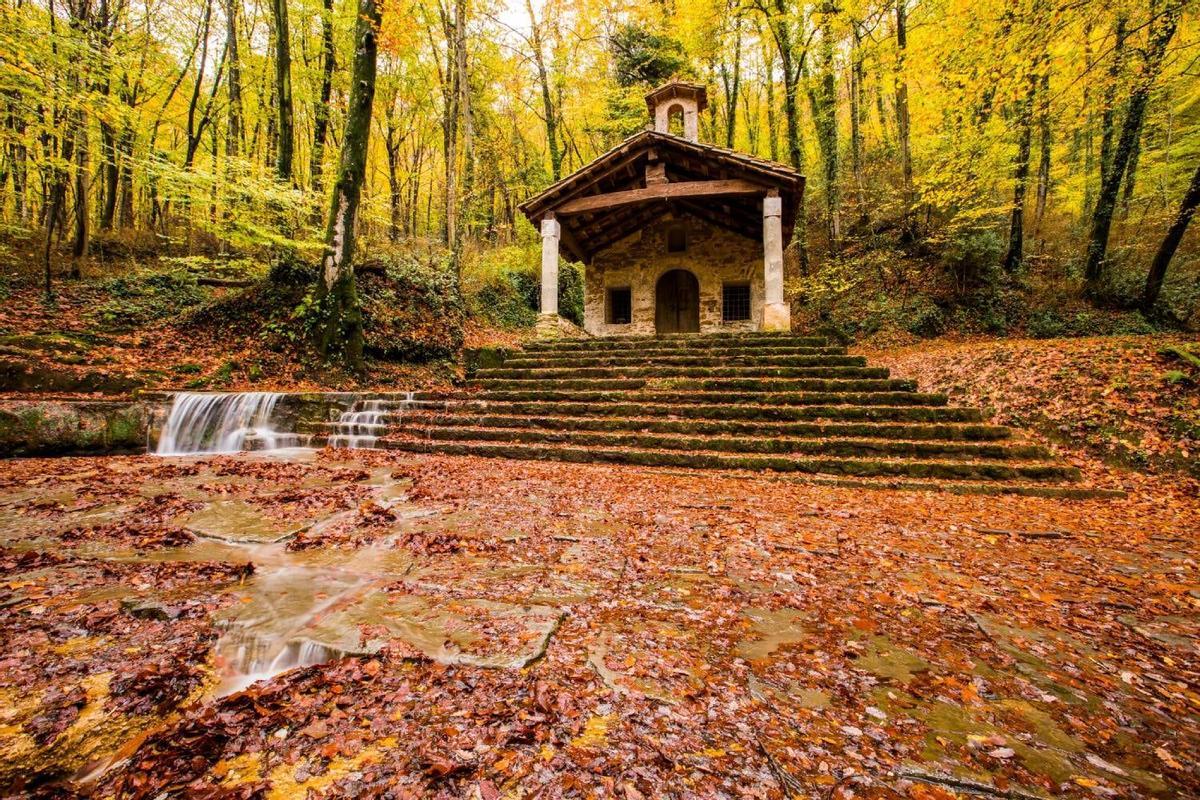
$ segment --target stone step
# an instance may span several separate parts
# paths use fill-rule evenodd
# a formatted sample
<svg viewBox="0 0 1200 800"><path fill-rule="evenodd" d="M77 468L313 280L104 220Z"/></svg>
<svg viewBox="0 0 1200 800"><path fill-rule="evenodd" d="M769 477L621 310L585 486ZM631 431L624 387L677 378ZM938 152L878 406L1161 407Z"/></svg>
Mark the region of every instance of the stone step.
<svg viewBox="0 0 1200 800"><path fill-rule="evenodd" d="M866 367L866 359L861 356L837 355L795 355L773 356L768 355L680 356L632 355L628 356L592 355L563 359L545 358L535 355L526 354L506 359L503 367L507 369L524 368L538 369L561 368L641 366L719 367L740 366L815 367Z"/></svg>
<svg viewBox="0 0 1200 800"><path fill-rule="evenodd" d="M712 339L701 337L686 339L664 339L620 340L600 339L551 342L530 342L523 347L525 352L549 353L616 352L662 350L685 351L689 352L725 350L754 351L775 351L781 349L806 348L820 348L837 346L820 337L769 337L745 341L723 338Z"/></svg>
<svg viewBox="0 0 1200 800"><path fill-rule="evenodd" d="M788 393L766 392L688 392L647 390L600 392L578 391L559 391L535 389L526 391L488 391L472 396L461 396L461 399L483 402L610 403L643 402L657 404L678 404L682 405L735 403L762 406L803 406L826 405L872 406L944 406L948 400L946 394L909 391L891 392L800 392Z"/></svg>
<svg viewBox="0 0 1200 800"><path fill-rule="evenodd" d="M418 423L409 422L393 429L393 436L445 441L515 442L541 444L564 444L585 447L624 448L656 450L716 451L730 453L812 455L846 457L927 458L947 457L966 460L1041 460L1049 457L1045 448L1031 444L911 441L891 439L847 438L803 438L738 436L732 437L657 434L636 432L591 432L576 430L555 431L507 428L422 426Z"/></svg>
<svg viewBox="0 0 1200 800"><path fill-rule="evenodd" d="M953 480L1015 480L1049 482L1078 480L1080 471L1074 467L1043 463L939 460L935 461L763 455L739 455L706 451L683 452L647 449L616 449L507 442L449 442L420 439L387 439L380 442L381 447L411 452L498 457L532 460L551 460L585 463L609 463L686 468L745 470L819 474L862 477L896 477Z"/></svg>
<svg viewBox="0 0 1200 800"><path fill-rule="evenodd" d="M796 334L789 332L747 331L728 331L699 334L695 333L649 334L628 334L580 339L568 339L544 340L533 344L548 346L559 344L577 344L581 342L593 342L604 345L611 343L630 342L662 342L679 341L683 342L730 341L747 343L769 341L793 341L797 340L826 342L826 337Z"/></svg>
<svg viewBox="0 0 1200 800"><path fill-rule="evenodd" d="M891 373L887 368L873 367L784 367L760 366L693 367L632 365L628 366L531 368L527 367L515 368L507 367L479 369L475 374L477 380L491 379L614 378L696 378L707 379L730 378L764 379L769 378L854 379L887 379Z"/></svg>
<svg viewBox="0 0 1200 800"><path fill-rule="evenodd" d="M582 417L632 417L636 416L720 420L774 420L778 421L837 420L908 422L981 422L983 417L979 409L942 406L877 406L857 405L779 406L728 403L667 405L638 402L589 403L585 402L535 402L477 401L449 401L442 404L444 408L504 415L559 416Z"/></svg>
<svg viewBox="0 0 1200 800"><path fill-rule="evenodd" d="M792 391L846 392L916 391L916 381L902 379L846 379L727 378L707 379L665 378L545 378L530 376L522 378L487 378L476 380L476 384L489 391L517 391L533 389L544 389L554 391L608 391L645 389L652 390L706 391L728 392L733 391L787 392Z"/></svg>
<svg viewBox="0 0 1200 800"><path fill-rule="evenodd" d="M420 412L406 415L396 423L418 426L458 426L566 431L572 430L606 432L625 431L668 434L726 436L770 436L800 438L858 438L933 441L994 441L1008 439L1012 432L1004 426L964 423L944 423L788 422L717 420L684 420L638 417L591 417L506 415L460 411L456 413Z"/></svg>
<svg viewBox="0 0 1200 800"><path fill-rule="evenodd" d="M736 358L748 356L767 356L772 357L797 356L845 355L848 348L840 346L809 347L805 346L791 347L774 346L767 348L727 347L708 347L702 348L668 347L608 349L590 348L571 350L531 350L527 348L521 352L510 355L507 359L535 358L548 363L552 361L572 362L581 358L652 358L657 359L675 357Z"/></svg>

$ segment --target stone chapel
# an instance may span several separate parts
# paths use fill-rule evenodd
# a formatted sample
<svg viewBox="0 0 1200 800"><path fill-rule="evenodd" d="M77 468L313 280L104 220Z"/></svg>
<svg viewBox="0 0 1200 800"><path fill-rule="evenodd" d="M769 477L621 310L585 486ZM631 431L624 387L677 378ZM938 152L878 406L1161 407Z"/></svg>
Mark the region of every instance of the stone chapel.
<svg viewBox="0 0 1200 800"><path fill-rule="evenodd" d="M652 125L522 204L519 208L543 235L541 311L544 321L556 323L559 255L584 263L585 331L594 336L731 331L790 330L790 307L784 293L783 252L791 238L805 183L804 177L787 166L698 141L698 118L708 105L705 87L675 80L646 95Z"/></svg>

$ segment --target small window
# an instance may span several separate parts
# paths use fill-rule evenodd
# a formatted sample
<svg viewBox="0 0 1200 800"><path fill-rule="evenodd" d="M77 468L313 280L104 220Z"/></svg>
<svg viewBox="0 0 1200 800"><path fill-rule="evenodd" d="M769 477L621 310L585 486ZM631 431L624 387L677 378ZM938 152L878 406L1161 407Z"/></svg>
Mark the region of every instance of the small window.
<svg viewBox="0 0 1200 800"><path fill-rule="evenodd" d="M631 320L631 290L627 287L613 288L608 290L607 316L606 323L611 324L629 324Z"/></svg>
<svg viewBox="0 0 1200 800"><path fill-rule="evenodd" d="M686 252L687 241L686 243L686 231L684 227L680 226L669 228L667 235L667 251L670 253Z"/></svg>
<svg viewBox="0 0 1200 800"><path fill-rule="evenodd" d="M723 295L722 318L723 322L745 321L750 319L750 286L746 284L724 284L723 289Z"/></svg>

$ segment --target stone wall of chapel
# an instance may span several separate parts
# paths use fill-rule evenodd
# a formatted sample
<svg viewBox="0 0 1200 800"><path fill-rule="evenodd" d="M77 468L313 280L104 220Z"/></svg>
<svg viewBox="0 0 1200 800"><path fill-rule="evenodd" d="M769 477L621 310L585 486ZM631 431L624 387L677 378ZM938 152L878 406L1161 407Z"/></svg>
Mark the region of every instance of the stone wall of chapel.
<svg viewBox="0 0 1200 800"><path fill-rule="evenodd" d="M699 281L701 332L758 330L761 325L764 286L762 243L708 224L694 217L668 215L597 254L585 270L585 328L591 335L655 334L655 290L658 279L670 269L684 269L693 273ZM750 283L751 317L748 321L722 323L723 287L724 283ZM608 324L606 314L608 288L631 288L631 322L627 324ZM676 227L683 227L686 244L684 252L668 252L668 233Z"/></svg>

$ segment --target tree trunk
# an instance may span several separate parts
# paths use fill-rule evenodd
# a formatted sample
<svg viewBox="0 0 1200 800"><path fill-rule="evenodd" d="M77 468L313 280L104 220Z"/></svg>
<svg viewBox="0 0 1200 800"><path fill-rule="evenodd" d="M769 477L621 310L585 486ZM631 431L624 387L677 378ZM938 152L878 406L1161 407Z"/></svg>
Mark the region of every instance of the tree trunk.
<svg viewBox="0 0 1200 800"><path fill-rule="evenodd" d="M1028 77L1029 87L1025 98L1019 102L1017 112L1018 138L1018 149L1014 164L1014 195L1011 213L1008 248L1003 264L1005 270L1011 273L1020 267L1023 257L1023 234L1024 210L1030 163L1033 120L1033 111L1039 76L1032 74Z"/></svg>
<svg viewBox="0 0 1200 800"><path fill-rule="evenodd" d="M562 154L559 145L556 112L552 97L548 71L545 62L541 30L531 0L526 0L526 9L531 23L531 40L535 66L537 70L542 102L542 109L553 182L557 182L561 177Z"/></svg>
<svg viewBox="0 0 1200 800"><path fill-rule="evenodd" d="M80 109L76 115L74 136L76 137L75 146L76 164L74 185L75 203L75 221L72 245L72 261L68 276L75 280L81 277L81 261L88 256L90 233L89 193L90 181L89 150L87 119L84 111Z"/></svg>
<svg viewBox="0 0 1200 800"><path fill-rule="evenodd" d="M836 9L826 5L822 15L822 38L819 88L815 96L814 107L814 116L824 169L824 187L826 198L827 225L831 250L836 251L840 234L839 152L837 125L837 99L832 22Z"/></svg>
<svg viewBox="0 0 1200 800"><path fill-rule="evenodd" d="M1036 189L1035 214L1035 238L1039 231L1047 205L1050 181L1052 134L1050 118L1050 75L1048 69L1042 76L1041 81L1038 117L1040 152Z"/></svg>
<svg viewBox="0 0 1200 800"><path fill-rule="evenodd" d="M329 122L329 109L332 92L332 78L335 65L335 56L333 22L333 0L323 0L322 26L323 60L320 99L314 111L314 135L310 166L312 188L315 193L322 192L322 179L324 152Z"/></svg>
<svg viewBox="0 0 1200 800"><path fill-rule="evenodd" d="M734 49L732 69L732 75L730 76L726 65L722 64L722 75L726 98L726 107L725 146L731 150L734 146L736 127L737 108L741 78L741 57L742 39L741 20L740 16L734 16Z"/></svg>
<svg viewBox="0 0 1200 800"><path fill-rule="evenodd" d="M355 286L353 265L354 237L358 206L365 177L372 108L376 79L377 33L382 14L375 0L359 0L356 30L356 45L349 102L337 181L334 188L326 234L326 251L317 288L317 300L323 317L317 332L317 348L322 357L328 357L335 351L339 352L346 364L353 369L361 371L363 352L362 318Z"/></svg>
<svg viewBox="0 0 1200 800"><path fill-rule="evenodd" d="M118 159L115 132L111 124L101 119L100 128L102 153L104 161L102 173L102 202L100 218L100 229L105 230L111 230L115 220L118 193L119 175Z"/></svg>
<svg viewBox="0 0 1200 800"><path fill-rule="evenodd" d="M1101 184L1103 184L1112 161L1112 145L1115 128L1118 86L1125 58L1127 34L1127 16L1122 12L1118 15L1115 25L1115 40L1108 72L1101 123L1100 167L1101 177Z"/></svg>
<svg viewBox="0 0 1200 800"><path fill-rule="evenodd" d="M228 96L228 120L225 147L227 159L236 158L240 152L243 136L241 71L237 27L237 11L239 7L237 0L226 0L225 6L226 22L226 45L228 64L227 90Z"/></svg>
<svg viewBox="0 0 1200 800"><path fill-rule="evenodd" d="M778 161L779 157L778 140L779 142L777 117L775 101L775 84L773 72L774 58L770 53L764 56L765 66L765 77L766 109L768 133L768 153L772 161Z"/></svg>
<svg viewBox="0 0 1200 800"><path fill-rule="evenodd" d="M907 17L906 0L897 0L895 8L897 52L895 83L897 134L901 167L905 223L911 236L912 230L910 219L913 201L912 181L913 175L910 146L910 123L908 105L908 91L905 73L905 66L907 39Z"/></svg>
<svg viewBox="0 0 1200 800"><path fill-rule="evenodd" d="M851 165L855 184L859 215L866 218L865 194L862 169L862 155L863 147L862 124L864 120L863 101L864 66L863 62L860 23L852 20L852 40L849 97L850 101L851 141Z"/></svg>
<svg viewBox="0 0 1200 800"><path fill-rule="evenodd" d="M1141 303L1142 310L1147 314L1151 312L1158 299L1170 263L1200 202L1200 165L1194 174L1176 217L1162 242L1148 273Z"/></svg>
<svg viewBox="0 0 1200 800"><path fill-rule="evenodd" d="M290 48L287 0L271 0L271 7L274 21L275 35L275 94L277 117L277 158L276 169L279 179L286 182L291 182L293 175L294 119L290 75Z"/></svg>
<svg viewBox="0 0 1200 800"><path fill-rule="evenodd" d="M1111 165L1104 171L1101 187L1093 215L1084 271L1089 293L1095 293L1104 275L1104 266L1112 219L1122 179L1141 133L1142 125L1151 90L1159 72L1169 43L1175 33L1185 0L1168 0L1168 4L1157 17L1150 29L1141 72L1132 92L1120 138L1113 154Z"/></svg>
<svg viewBox="0 0 1200 800"><path fill-rule="evenodd" d="M1135 191L1137 169L1140 153L1140 134L1133 144L1133 148L1126 169L1124 179L1124 188L1122 194L1122 217L1127 219L1129 212L1129 207Z"/></svg>

